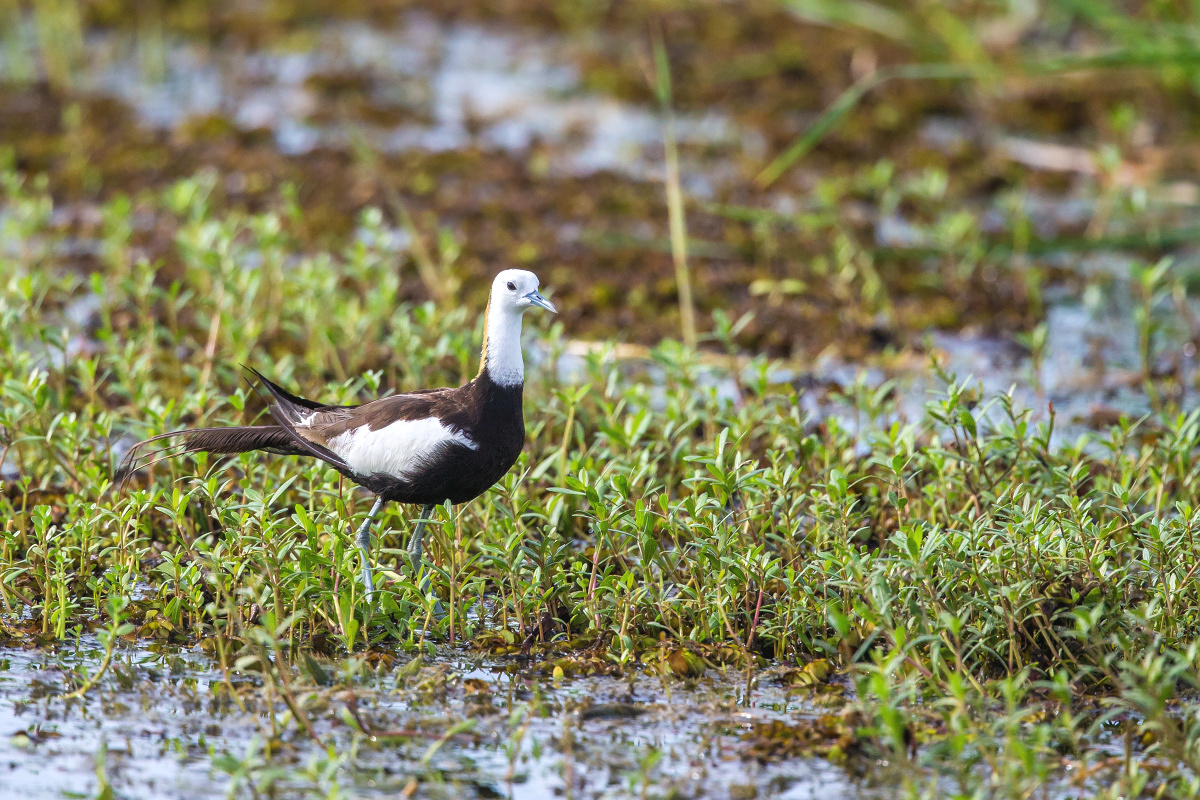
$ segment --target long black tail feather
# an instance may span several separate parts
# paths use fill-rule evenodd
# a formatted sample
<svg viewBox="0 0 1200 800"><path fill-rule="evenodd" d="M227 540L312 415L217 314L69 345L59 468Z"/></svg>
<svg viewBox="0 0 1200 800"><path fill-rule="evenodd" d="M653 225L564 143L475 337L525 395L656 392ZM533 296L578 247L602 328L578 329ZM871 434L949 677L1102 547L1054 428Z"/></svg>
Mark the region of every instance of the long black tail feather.
<svg viewBox="0 0 1200 800"><path fill-rule="evenodd" d="M259 450L285 455L307 455L307 451L297 446L292 433L277 425L204 428L171 432L155 436L133 445L125 455L114 476L114 485L119 488L124 486L135 472L157 463L162 460L189 453L206 452L221 455L228 455ZM165 446L150 450L146 449L148 445L165 440L175 440Z"/></svg>
<svg viewBox="0 0 1200 800"><path fill-rule="evenodd" d="M284 455L316 456L348 476L352 472L349 466L332 451L301 436L294 428L306 412L339 407L324 405L292 394L250 367L245 367L260 383L251 385L265 400L277 425L216 427L176 431L153 436L132 446L122 460L114 476L113 486L122 489L133 474L160 461L189 453L203 452L224 455L255 451L263 451ZM159 441L170 441L168 445L147 451L147 446Z"/></svg>

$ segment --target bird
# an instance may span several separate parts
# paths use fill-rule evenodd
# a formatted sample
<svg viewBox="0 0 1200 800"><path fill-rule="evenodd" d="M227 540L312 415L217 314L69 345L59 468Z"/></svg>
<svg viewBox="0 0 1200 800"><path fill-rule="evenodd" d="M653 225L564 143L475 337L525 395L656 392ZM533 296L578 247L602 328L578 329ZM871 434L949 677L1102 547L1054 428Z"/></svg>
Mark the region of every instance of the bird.
<svg viewBox="0 0 1200 800"><path fill-rule="evenodd" d="M517 459L524 445L522 323L525 312L535 307L557 314L555 306L540 293L540 279L530 271L507 268L496 275L489 291L479 372L463 386L419 390L390 395L359 405L328 405L292 394L249 366L275 424L184 429L156 435L130 447L114 477L114 485L123 486L134 472L166 458L198 452L226 455L255 451L318 458L375 496L375 502L353 538L362 556L361 577L370 603L374 590L370 558L370 528L387 502L419 505L422 509L406 550L415 576L421 571L424 529L435 508L447 502L456 505L476 499L504 476ZM146 452L147 446L165 439L175 443Z"/></svg>

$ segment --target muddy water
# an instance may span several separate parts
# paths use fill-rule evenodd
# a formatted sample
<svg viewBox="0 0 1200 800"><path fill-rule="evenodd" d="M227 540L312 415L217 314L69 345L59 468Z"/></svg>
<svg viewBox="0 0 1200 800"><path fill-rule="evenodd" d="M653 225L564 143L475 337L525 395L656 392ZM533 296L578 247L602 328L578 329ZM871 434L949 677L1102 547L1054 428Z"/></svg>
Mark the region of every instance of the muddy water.
<svg viewBox="0 0 1200 800"><path fill-rule="evenodd" d="M252 713L242 714L229 698L221 671L200 650L173 648L153 652L142 644L119 651L110 674L82 701L56 699L67 685L67 670L95 669L102 654L97 641L85 639L78 649L38 650L0 648L0 782L30 799L96 795L105 781L123 798L202 798L222 794L251 795L251 786L281 797L313 796L393 797L416 780L422 797L602 797L636 795L648 787L654 796L823 798L889 796L870 787L889 772L881 763L859 761L841 768L822 758L755 759L746 733L774 719L800 728L844 703L844 690L833 688L822 698L802 690L789 690L764 673L746 696L745 675L713 673L686 682L633 670L628 677L592 676L554 680L529 676L518 659L470 658L457 651L423 659L421 668L405 670L400 662L375 672L354 662L324 662L320 686L297 671L292 681L321 745L289 725L281 740L273 735L270 708L282 717L286 707L272 700L256 673L230 675ZM358 715L377 736L358 734L345 722L356 703ZM272 770L263 769L264 747L273 747Z"/></svg>
<svg viewBox="0 0 1200 800"><path fill-rule="evenodd" d="M88 42L88 66L81 89L125 100L146 126L170 130L202 115L226 118L242 129L270 131L280 152L296 155L321 147L349 147L360 141L383 153L416 149L436 152L476 147L521 154L537 147L553 173L577 176L612 170L640 178L661 179L662 124L656 111L586 91L566 52L567 44L553 37L460 22L444 22L416 12L387 28L359 22L336 22L306 33L292 50L280 47L265 51L216 48L182 40L165 41L160 60L150 65L131 34L111 32L92 36ZM728 118L715 114L680 116L676 132L681 144L714 145L741 143L743 137ZM684 170L696 177L692 192L705 185L708 171Z"/></svg>

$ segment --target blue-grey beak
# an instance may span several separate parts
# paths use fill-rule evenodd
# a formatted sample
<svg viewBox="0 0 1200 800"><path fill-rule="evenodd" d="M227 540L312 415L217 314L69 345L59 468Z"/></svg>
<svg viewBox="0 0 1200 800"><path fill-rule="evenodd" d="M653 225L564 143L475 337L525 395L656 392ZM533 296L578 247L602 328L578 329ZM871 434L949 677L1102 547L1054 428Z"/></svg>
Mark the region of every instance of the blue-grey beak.
<svg viewBox="0 0 1200 800"><path fill-rule="evenodd" d="M552 313L557 313L556 307L536 290L524 296L533 304L551 312Z"/></svg>

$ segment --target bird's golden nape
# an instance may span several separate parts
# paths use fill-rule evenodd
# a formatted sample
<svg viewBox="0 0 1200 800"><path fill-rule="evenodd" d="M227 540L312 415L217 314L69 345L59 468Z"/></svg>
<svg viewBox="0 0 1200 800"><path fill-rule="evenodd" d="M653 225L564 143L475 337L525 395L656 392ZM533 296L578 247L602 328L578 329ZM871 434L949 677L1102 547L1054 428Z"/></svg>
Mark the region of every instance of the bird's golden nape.
<svg viewBox="0 0 1200 800"><path fill-rule="evenodd" d="M414 576L421 573L423 530L436 505L463 503L478 497L504 476L518 458L525 440L522 404L524 371L520 340L523 314L533 307L555 312L554 306L540 294L537 276L525 270L504 270L493 281L486 313L480 372L464 386L396 394L359 405L344 406L324 404L291 393L251 368L255 388L266 401L274 425L191 429L162 434L136 444L124 458L117 477L122 480L155 461L187 453L204 452L224 455L255 451L318 458L377 497L354 538L363 555L362 577L370 599L374 590L370 560L370 526L388 501L420 505L422 510L407 549ZM145 451L148 444L163 441L171 442L159 450Z"/></svg>

